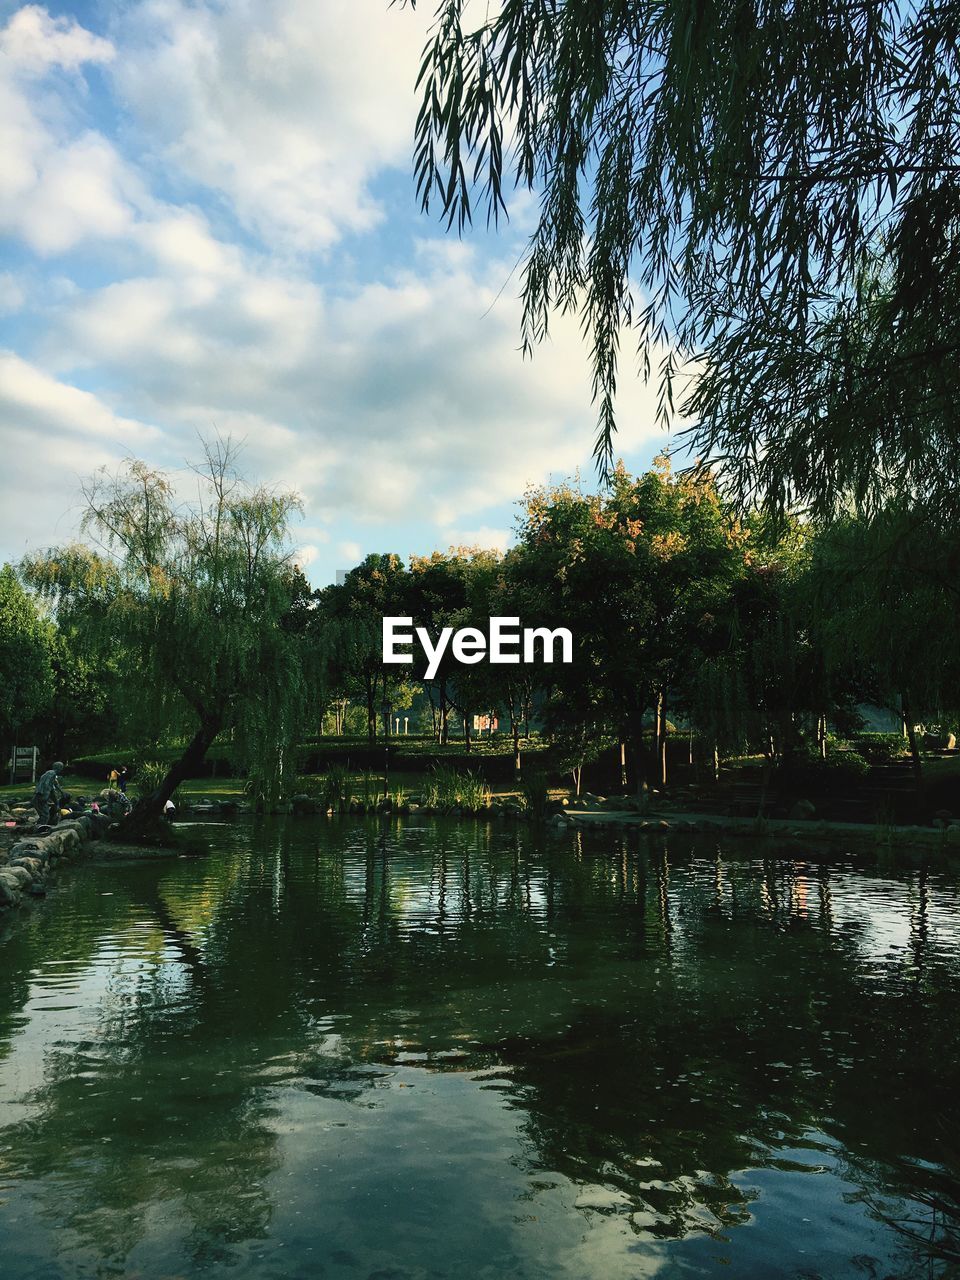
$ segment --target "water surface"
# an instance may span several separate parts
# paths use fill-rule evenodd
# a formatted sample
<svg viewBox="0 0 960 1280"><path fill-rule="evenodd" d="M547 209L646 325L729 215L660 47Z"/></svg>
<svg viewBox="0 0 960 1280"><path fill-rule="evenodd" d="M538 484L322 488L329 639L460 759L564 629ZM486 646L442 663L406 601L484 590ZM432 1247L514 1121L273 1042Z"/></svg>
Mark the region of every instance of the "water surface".
<svg viewBox="0 0 960 1280"><path fill-rule="evenodd" d="M843 856L828 864L673 837L552 834L436 821L290 820L208 827L216 851L208 858L81 866L60 873L51 896L0 927L0 1272L6 1280L115 1276L416 1280L446 1277L588 1280L652 1277L927 1277L951 1274L913 1238L950 1238L958 1167L960 928L957 881L937 871L864 869Z"/></svg>

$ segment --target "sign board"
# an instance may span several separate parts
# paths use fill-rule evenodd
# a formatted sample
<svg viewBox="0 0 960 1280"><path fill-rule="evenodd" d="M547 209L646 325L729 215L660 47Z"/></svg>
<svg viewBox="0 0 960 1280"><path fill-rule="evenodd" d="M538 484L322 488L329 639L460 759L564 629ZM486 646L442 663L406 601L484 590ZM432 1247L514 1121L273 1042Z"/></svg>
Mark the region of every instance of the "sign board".
<svg viewBox="0 0 960 1280"><path fill-rule="evenodd" d="M10 784L23 781L36 783L38 756L38 748L34 746L28 747L14 746L11 754L10 767Z"/></svg>

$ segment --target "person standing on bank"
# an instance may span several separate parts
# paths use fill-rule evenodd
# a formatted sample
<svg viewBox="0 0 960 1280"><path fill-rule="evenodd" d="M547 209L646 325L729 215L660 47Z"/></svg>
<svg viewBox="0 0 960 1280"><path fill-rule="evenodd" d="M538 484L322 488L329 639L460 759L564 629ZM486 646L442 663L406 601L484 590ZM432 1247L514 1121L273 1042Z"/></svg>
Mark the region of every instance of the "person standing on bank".
<svg viewBox="0 0 960 1280"><path fill-rule="evenodd" d="M122 766L119 771L117 778L117 786L121 792L125 794L128 780L128 770L126 766Z"/></svg>
<svg viewBox="0 0 960 1280"><path fill-rule="evenodd" d="M54 824L58 818L62 792L59 779L64 770L64 762L55 762L50 769L43 773L36 784L36 789L33 799L33 805L37 810L41 824Z"/></svg>

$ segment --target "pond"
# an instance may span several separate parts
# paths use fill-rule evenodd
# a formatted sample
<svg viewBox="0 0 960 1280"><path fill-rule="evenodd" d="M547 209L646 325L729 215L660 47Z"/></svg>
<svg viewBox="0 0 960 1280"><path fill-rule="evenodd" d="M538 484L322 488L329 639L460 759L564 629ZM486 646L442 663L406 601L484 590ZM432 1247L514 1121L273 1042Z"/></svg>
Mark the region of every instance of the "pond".
<svg viewBox="0 0 960 1280"><path fill-rule="evenodd" d="M417 819L286 819L208 826L212 856L82 865L60 872L50 896L0 927L0 1263L4 1280L105 1276L397 1280L442 1277L601 1280L659 1277L926 1277L952 1274L924 1242L956 1249L957 1100L960 1095L960 922L957 879L930 869L865 868L840 855L828 863L691 838L546 832Z"/></svg>

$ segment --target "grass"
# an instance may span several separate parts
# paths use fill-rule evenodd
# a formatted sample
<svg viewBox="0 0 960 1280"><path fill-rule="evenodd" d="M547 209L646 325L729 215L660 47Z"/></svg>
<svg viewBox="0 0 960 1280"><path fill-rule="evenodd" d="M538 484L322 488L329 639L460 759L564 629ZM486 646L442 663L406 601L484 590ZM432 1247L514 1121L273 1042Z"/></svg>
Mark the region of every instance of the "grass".
<svg viewBox="0 0 960 1280"><path fill-rule="evenodd" d="M90 796L97 794L107 783L69 773L62 776L61 781L61 788L68 793ZM34 790L33 784L27 781L9 785L0 786L0 797L31 798Z"/></svg>

